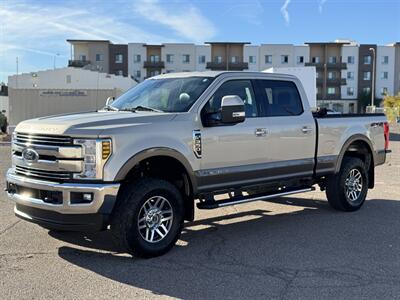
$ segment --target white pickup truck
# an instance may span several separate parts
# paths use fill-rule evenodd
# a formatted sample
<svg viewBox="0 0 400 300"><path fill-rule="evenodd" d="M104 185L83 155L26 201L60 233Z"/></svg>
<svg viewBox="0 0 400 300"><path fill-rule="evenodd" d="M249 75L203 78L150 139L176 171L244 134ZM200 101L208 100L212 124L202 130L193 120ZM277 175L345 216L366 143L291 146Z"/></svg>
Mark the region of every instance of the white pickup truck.
<svg viewBox="0 0 400 300"><path fill-rule="evenodd" d="M384 164L389 145L389 128L384 114L354 115L332 115L322 112L312 114L303 87L297 78L289 75L248 72L198 72L161 75L144 81L99 111L47 117L24 121L17 126L12 141L12 167L7 174L7 193L15 203L15 213L18 217L50 229L67 230L100 230L110 228L118 243L124 250L136 256L149 257L163 254L173 246L179 237L185 220L193 220L195 201L199 209L210 209L297 193L312 191L317 184L326 192L329 203L333 208L344 211L358 210L365 201L368 189L374 187L375 166ZM229 194L225 200L217 200L219 194Z"/></svg>

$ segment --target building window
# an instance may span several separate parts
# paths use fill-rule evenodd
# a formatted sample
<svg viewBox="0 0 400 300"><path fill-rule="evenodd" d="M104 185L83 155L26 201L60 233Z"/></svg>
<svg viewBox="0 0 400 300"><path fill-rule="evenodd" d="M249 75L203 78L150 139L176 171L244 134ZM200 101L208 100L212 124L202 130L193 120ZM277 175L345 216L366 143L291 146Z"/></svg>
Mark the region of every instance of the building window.
<svg viewBox="0 0 400 300"><path fill-rule="evenodd" d="M353 56L348 56L347 59L347 63L350 64L354 64L355 62L355 57Z"/></svg>
<svg viewBox="0 0 400 300"><path fill-rule="evenodd" d="M354 80L354 72L350 71L351 72L347 72L347 79L352 80Z"/></svg>
<svg viewBox="0 0 400 300"><path fill-rule="evenodd" d="M297 64L303 64L304 62L304 56L297 56Z"/></svg>
<svg viewBox="0 0 400 300"><path fill-rule="evenodd" d="M268 64L272 64L272 55L265 55L265 63Z"/></svg>
<svg viewBox="0 0 400 300"><path fill-rule="evenodd" d="M160 61L160 56L158 55L150 55L150 62L155 63L161 62Z"/></svg>
<svg viewBox="0 0 400 300"><path fill-rule="evenodd" d="M389 62L389 56L382 56L382 64L388 64Z"/></svg>
<svg viewBox="0 0 400 300"><path fill-rule="evenodd" d="M115 63L123 63L123 55L121 54L116 54L115 57Z"/></svg>
<svg viewBox="0 0 400 300"><path fill-rule="evenodd" d="M329 95L333 95L337 92L336 91L335 87L328 87L327 92Z"/></svg>
<svg viewBox="0 0 400 300"><path fill-rule="evenodd" d="M102 61L104 61L104 55L102 54L96 54L96 60L97 62Z"/></svg>
<svg viewBox="0 0 400 300"><path fill-rule="evenodd" d="M182 63L190 63L190 55L186 54L185 53L182 57Z"/></svg>
<svg viewBox="0 0 400 300"><path fill-rule="evenodd" d="M370 94L371 92L371 88L369 87L364 87L363 90L363 94L366 95Z"/></svg>
<svg viewBox="0 0 400 300"><path fill-rule="evenodd" d="M173 63L174 61L174 55L172 54L167 54L166 57L166 62L169 63Z"/></svg>
<svg viewBox="0 0 400 300"><path fill-rule="evenodd" d="M354 94L354 88L352 87L347 87L347 95L349 96L353 96Z"/></svg>
<svg viewBox="0 0 400 300"><path fill-rule="evenodd" d="M336 73L331 71L329 71L328 74L328 79L336 79Z"/></svg>
<svg viewBox="0 0 400 300"><path fill-rule="evenodd" d="M156 70L152 70L154 71L150 71L150 77L156 76L160 74L160 71Z"/></svg>
<svg viewBox="0 0 400 300"><path fill-rule="evenodd" d="M256 56L249 56L249 63L251 64L255 64L256 62Z"/></svg>
<svg viewBox="0 0 400 300"><path fill-rule="evenodd" d="M117 70L116 73L116 75L121 76L123 75L123 71L121 70Z"/></svg>
<svg viewBox="0 0 400 300"><path fill-rule="evenodd" d="M79 60L85 62L86 60L86 55L79 55Z"/></svg>
<svg viewBox="0 0 400 300"><path fill-rule="evenodd" d="M318 79L320 77L319 72L316 72L316 78Z"/></svg>
<svg viewBox="0 0 400 300"><path fill-rule="evenodd" d="M363 60L364 64L371 64L372 60L372 59L370 55L365 55Z"/></svg>
<svg viewBox="0 0 400 300"><path fill-rule="evenodd" d="M328 63L333 64L335 64L337 60L336 56L330 56L328 59Z"/></svg>
<svg viewBox="0 0 400 300"><path fill-rule="evenodd" d="M287 64L289 60L288 55L281 55L281 63L283 64Z"/></svg>
<svg viewBox="0 0 400 300"><path fill-rule="evenodd" d="M382 87L381 90L381 94L382 96L386 96L388 93L388 88L386 87Z"/></svg>
<svg viewBox="0 0 400 300"><path fill-rule="evenodd" d="M234 63L235 64L239 62L239 57L237 56L232 56L231 59L231 63Z"/></svg>
<svg viewBox="0 0 400 300"><path fill-rule="evenodd" d="M222 56L215 56L214 58L214 62L218 64L221 64L222 62Z"/></svg>
<svg viewBox="0 0 400 300"><path fill-rule="evenodd" d="M66 83L69 84L71 83L71 75L66 75Z"/></svg>
<svg viewBox="0 0 400 300"><path fill-rule="evenodd" d="M367 71L368 72L363 72L363 80L367 80L365 81L370 80L371 80L371 72Z"/></svg>
<svg viewBox="0 0 400 300"><path fill-rule="evenodd" d="M136 70L135 75L135 77L140 79L141 77L141 71L140 70Z"/></svg>
<svg viewBox="0 0 400 300"><path fill-rule="evenodd" d="M204 55L200 55L198 58L199 65L200 64L205 64L206 60L206 56Z"/></svg>
<svg viewBox="0 0 400 300"><path fill-rule="evenodd" d="M312 58L312 63L320 63L320 58L317 56Z"/></svg>
<svg viewBox="0 0 400 300"><path fill-rule="evenodd" d="M141 61L141 55L140 54L136 54L135 56L134 54L134 63L140 63Z"/></svg>
<svg viewBox="0 0 400 300"><path fill-rule="evenodd" d="M388 73L389 72L385 71L381 73L381 79L388 79Z"/></svg>

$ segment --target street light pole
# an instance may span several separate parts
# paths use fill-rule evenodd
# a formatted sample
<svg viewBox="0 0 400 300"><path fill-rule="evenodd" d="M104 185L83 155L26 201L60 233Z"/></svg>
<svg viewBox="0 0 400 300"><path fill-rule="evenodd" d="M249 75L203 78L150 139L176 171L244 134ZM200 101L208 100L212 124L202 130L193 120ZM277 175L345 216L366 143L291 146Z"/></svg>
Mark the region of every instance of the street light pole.
<svg viewBox="0 0 400 300"><path fill-rule="evenodd" d="M371 47L371 48L368 49L373 53L372 62L372 74L371 91L371 106L374 107L374 103L375 89L375 62L376 56L375 49Z"/></svg>
<svg viewBox="0 0 400 300"><path fill-rule="evenodd" d="M54 69L56 69L56 57L60 55L61 54L57 53L54 55L53 68Z"/></svg>

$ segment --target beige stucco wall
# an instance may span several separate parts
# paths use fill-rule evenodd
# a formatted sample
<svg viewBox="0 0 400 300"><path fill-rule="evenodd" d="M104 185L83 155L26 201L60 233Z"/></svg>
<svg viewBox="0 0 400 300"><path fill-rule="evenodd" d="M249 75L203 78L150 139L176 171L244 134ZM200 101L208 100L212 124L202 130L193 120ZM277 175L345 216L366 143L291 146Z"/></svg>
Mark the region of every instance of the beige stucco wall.
<svg viewBox="0 0 400 300"><path fill-rule="evenodd" d="M105 101L109 96L119 96L122 92L118 90L79 90L85 95L79 96L73 96L43 95L43 92L50 90L34 89L18 89L18 90L10 88L9 91L9 106L10 112L9 125L14 126L23 120L50 115L86 111L92 111L104 107ZM57 90L53 89L52 92L63 91L74 91L72 90Z"/></svg>

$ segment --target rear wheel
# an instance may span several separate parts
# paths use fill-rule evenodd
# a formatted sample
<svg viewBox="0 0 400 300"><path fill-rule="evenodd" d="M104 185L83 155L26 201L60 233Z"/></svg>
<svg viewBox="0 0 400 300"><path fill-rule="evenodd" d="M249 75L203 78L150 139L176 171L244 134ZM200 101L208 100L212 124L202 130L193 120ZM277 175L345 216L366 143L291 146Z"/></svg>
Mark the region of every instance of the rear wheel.
<svg viewBox="0 0 400 300"><path fill-rule="evenodd" d="M152 178L144 178L136 181L127 186L123 187L121 194L111 220L111 230L118 244L122 249L137 257L152 257L162 255L171 249L179 238L183 226L184 214L184 205L182 197L180 193L175 186L166 181Z"/></svg>
<svg viewBox="0 0 400 300"><path fill-rule="evenodd" d="M335 209L343 211L354 211L359 209L365 201L368 189L368 177L365 165L361 159L352 157L344 157L339 173L331 176L327 179L326 193L329 204Z"/></svg>

